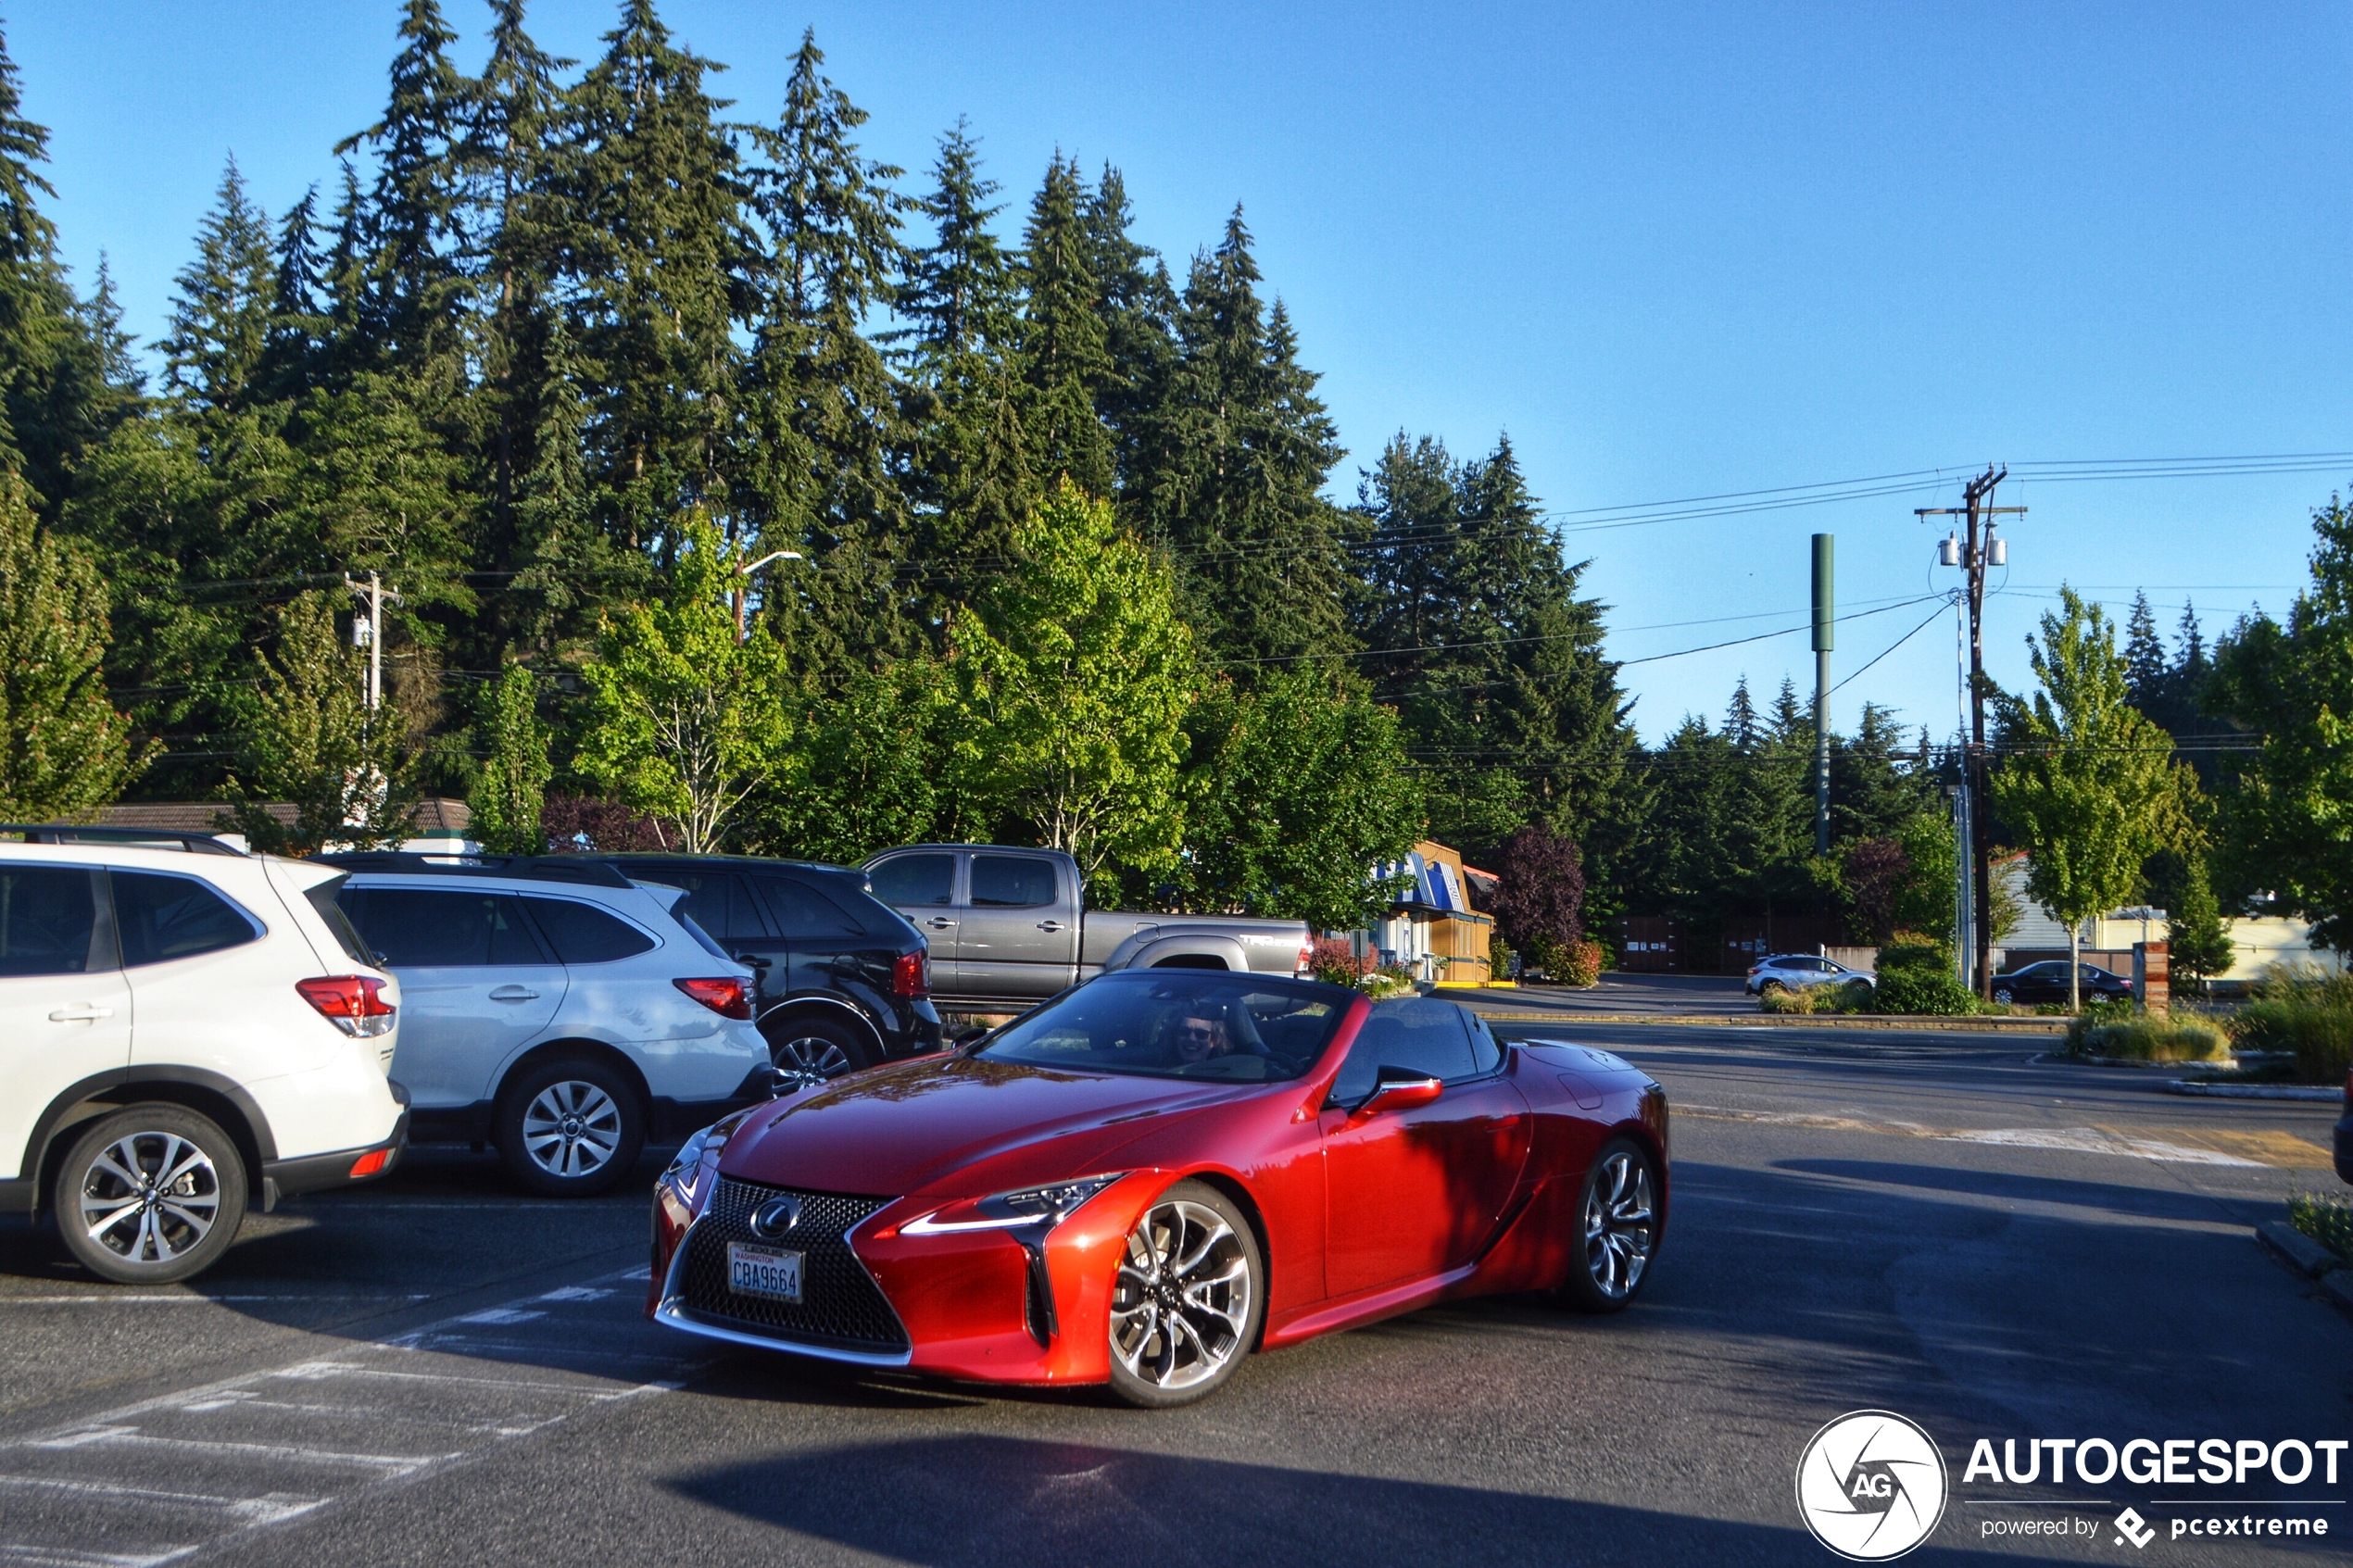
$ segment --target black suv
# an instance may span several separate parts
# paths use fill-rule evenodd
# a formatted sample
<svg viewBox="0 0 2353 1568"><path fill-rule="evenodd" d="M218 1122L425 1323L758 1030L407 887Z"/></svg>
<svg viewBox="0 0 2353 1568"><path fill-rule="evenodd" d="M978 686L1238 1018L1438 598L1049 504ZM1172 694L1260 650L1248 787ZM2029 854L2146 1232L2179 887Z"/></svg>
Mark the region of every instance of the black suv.
<svg viewBox="0 0 2353 1568"><path fill-rule="evenodd" d="M740 857L647 854L598 856L634 880L681 887L689 894L682 909L732 955L757 972L757 1022L789 1087L895 1059L938 1050L943 1041L940 1019L930 998L927 943L912 924L867 893L862 872L817 863Z"/></svg>

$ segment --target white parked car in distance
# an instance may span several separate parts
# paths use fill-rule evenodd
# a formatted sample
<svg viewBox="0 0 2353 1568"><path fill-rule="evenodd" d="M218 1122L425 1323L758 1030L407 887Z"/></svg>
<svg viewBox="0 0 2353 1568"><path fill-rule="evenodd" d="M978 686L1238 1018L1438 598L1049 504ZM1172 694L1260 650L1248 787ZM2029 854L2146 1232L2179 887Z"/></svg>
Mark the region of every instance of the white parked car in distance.
<svg viewBox="0 0 2353 1568"><path fill-rule="evenodd" d="M588 1196L608 1190L630 1173L648 1136L681 1135L772 1094L776 1080L767 1043L752 1021L753 976L680 910L684 889L630 879L609 863L582 857L480 857L461 862L409 854L362 853L321 858L352 873L337 897L365 943L401 983L404 1001L399 1076L412 1098L417 1142L458 1141L495 1146L516 1181L547 1196Z"/></svg>
<svg viewBox="0 0 2353 1568"><path fill-rule="evenodd" d="M1747 993L1761 996L1772 990L1798 991L1819 986L1842 986L1856 985L1875 991L1875 976L1848 968L1826 958L1811 955L1776 955L1764 958L1747 971L1745 987Z"/></svg>
<svg viewBox="0 0 2353 1568"><path fill-rule="evenodd" d="M36 826L0 828L0 1210L52 1213L69 1252L94 1273L114 1282L149 1284L185 1279L215 1262L235 1238L246 1208L384 1173L400 1157L409 1111L390 1075L397 1041L399 985L371 961L333 900L343 874L314 863L246 854L206 834Z"/></svg>

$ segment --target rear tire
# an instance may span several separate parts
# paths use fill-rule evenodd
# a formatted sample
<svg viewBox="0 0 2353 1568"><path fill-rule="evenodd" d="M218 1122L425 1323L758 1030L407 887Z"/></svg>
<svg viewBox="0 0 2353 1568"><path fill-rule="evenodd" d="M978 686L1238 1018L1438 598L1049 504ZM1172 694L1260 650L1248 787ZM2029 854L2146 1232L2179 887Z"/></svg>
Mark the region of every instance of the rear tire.
<svg viewBox="0 0 2353 1568"><path fill-rule="evenodd" d="M1768 979L1761 984L1757 993L1760 997L1788 991L1784 983L1777 979Z"/></svg>
<svg viewBox="0 0 2353 1568"><path fill-rule="evenodd" d="M2007 987L1998 987L1993 991L1991 999L1999 1004L2010 1005L2014 1003L2015 997L2013 991Z"/></svg>
<svg viewBox="0 0 2353 1568"><path fill-rule="evenodd" d="M1659 1182L1654 1160L1642 1147L1629 1137L1614 1137L1595 1154L1580 1192L1569 1275L1561 1291L1562 1302L1575 1310L1596 1314L1623 1311L1648 1281L1661 1232L1658 1206Z"/></svg>
<svg viewBox="0 0 2353 1568"><path fill-rule="evenodd" d="M236 1238L248 1200L247 1173L235 1142L212 1120L175 1104L153 1103L132 1106L97 1121L76 1140L58 1171L52 1194L53 1211L67 1250L88 1271L115 1284L151 1285L184 1281L212 1265Z"/></svg>
<svg viewBox="0 0 2353 1568"><path fill-rule="evenodd" d="M830 1020L806 1018L778 1022L774 1027L762 1026L772 1060L783 1077L779 1092L812 1086L874 1065L875 1057L872 1045L844 1024Z"/></svg>
<svg viewBox="0 0 2353 1568"><path fill-rule="evenodd" d="M634 1085L618 1070L590 1058L569 1058L541 1064L510 1082L499 1101L495 1138L503 1162L516 1181L532 1191L552 1197L592 1197L610 1190L635 1169L645 1140L645 1111Z"/></svg>

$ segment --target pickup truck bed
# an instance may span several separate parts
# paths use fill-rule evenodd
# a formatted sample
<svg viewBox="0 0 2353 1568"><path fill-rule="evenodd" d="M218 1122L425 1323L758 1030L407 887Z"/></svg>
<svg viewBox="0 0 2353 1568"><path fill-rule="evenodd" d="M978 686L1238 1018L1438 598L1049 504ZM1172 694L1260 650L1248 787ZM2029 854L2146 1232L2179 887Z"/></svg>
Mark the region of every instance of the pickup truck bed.
<svg viewBox="0 0 2353 1568"><path fill-rule="evenodd" d="M913 922L930 944L933 992L945 1004L1027 1005L1107 969L1165 966L1226 969L1292 976L1305 972L1311 935L1304 922L1085 909L1077 864L1063 852L970 845L918 845L883 852L863 865L873 895Z"/></svg>

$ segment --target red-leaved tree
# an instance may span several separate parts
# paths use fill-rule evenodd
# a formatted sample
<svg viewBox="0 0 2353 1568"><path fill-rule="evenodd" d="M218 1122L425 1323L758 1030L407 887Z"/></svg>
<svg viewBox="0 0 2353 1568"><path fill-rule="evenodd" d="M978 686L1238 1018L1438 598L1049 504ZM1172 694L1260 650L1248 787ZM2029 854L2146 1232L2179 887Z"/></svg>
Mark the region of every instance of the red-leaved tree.
<svg viewBox="0 0 2353 1568"><path fill-rule="evenodd" d="M1495 869L1500 882L1491 911L1507 942L1523 952L1568 951L1582 936L1582 906L1585 885L1579 852L1574 841L1555 834L1540 823L1531 822L1520 828L1504 843Z"/></svg>

